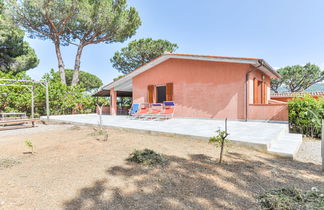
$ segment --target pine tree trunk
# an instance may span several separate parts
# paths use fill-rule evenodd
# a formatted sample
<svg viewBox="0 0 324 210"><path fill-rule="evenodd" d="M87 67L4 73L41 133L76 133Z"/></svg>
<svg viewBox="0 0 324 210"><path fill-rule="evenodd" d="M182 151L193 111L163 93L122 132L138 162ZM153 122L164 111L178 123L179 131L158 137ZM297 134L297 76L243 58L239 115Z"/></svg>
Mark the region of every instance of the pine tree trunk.
<svg viewBox="0 0 324 210"><path fill-rule="evenodd" d="M64 84L66 84L65 72L65 68L63 60L60 49L60 43L59 38L56 38L55 41L55 46L56 54L58 62L58 67L60 74L61 82Z"/></svg>
<svg viewBox="0 0 324 210"><path fill-rule="evenodd" d="M77 53L75 59L75 64L74 69L72 82L72 86L73 86L77 85L79 81L79 77L80 67L82 51L84 46L83 45L79 45L77 51Z"/></svg>

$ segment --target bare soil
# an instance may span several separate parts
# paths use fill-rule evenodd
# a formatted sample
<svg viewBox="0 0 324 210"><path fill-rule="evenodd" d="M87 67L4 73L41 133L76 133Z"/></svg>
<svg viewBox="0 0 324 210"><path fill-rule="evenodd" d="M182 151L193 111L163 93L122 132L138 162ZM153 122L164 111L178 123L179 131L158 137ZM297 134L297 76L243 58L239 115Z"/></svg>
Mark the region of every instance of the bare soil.
<svg viewBox="0 0 324 210"><path fill-rule="evenodd" d="M108 141L101 141L97 136L89 135L93 132L93 128L62 125L56 125L56 129L43 129L38 132L22 132L4 137L0 135L0 159L10 159L17 160L19 164L0 168L0 209L128 209L257 209L256 196L266 190L280 187L295 186L308 191L312 186L324 191L324 175L319 164L301 162L278 158L273 156L238 146L230 146L224 157L224 164L218 164L218 150L211 144L204 140L176 137L159 136L116 129L109 129ZM168 165L153 167L146 167L125 161L134 149L151 149L164 155L168 160ZM29 150L23 142L27 139L33 142L35 154L29 154Z"/></svg>

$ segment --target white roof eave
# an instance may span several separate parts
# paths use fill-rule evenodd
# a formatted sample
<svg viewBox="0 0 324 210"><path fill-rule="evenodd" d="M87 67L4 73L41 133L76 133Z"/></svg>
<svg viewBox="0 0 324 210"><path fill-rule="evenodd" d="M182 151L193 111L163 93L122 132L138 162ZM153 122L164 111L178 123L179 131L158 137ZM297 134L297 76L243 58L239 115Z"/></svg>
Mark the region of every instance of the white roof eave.
<svg viewBox="0 0 324 210"><path fill-rule="evenodd" d="M126 75L122 78L114 82L112 82L102 87L102 90L107 90L120 86L122 86L123 83L128 82L134 77L143 72L163 62L168 59L173 58L182 59L193 60L212 61L219 62L240 63L254 65L252 66L258 67L260 64L259 60L255 59L248 59L232 58L212 57L202 56L180 55L165 54L148 63L142 66L130 73ZM263 60L261 61L265 64L264 65L258 68L260 70L271 77L272 78L280 77L280 76L276 71L272 69L270 65L268 64Z"/></svg>

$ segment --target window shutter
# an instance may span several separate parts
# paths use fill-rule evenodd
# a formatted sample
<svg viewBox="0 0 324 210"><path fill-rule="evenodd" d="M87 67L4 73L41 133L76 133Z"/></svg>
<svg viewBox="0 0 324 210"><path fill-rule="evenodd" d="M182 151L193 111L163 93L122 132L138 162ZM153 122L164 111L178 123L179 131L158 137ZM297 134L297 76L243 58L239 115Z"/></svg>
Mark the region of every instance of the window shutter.
<svg viewBox="0 0 324 210"><path fill-rule="evenodd" d="M173 101L173 83L167 83L166 86L166 101Z"/></svg>
<svg viewBox="0 0 324 210"><path fill-rule="evenodd" d="M265 82L262 82L262 104L266 104L266 100L267 96L266 93L267 95L266 84Z"/></svg>
<svg viewBox="0 0 324 210"><path fill-rule="evenodd" d="M153 103L153 98L154 90L154 86L153 85L149 85L148 88L148 103Z"/></svg>
<svg viewBox="0 0 324 210"><path fill-rule="evenodd" d="M258 81L259 80L255 79L253 81L253 104L258 104Z"/></svg>

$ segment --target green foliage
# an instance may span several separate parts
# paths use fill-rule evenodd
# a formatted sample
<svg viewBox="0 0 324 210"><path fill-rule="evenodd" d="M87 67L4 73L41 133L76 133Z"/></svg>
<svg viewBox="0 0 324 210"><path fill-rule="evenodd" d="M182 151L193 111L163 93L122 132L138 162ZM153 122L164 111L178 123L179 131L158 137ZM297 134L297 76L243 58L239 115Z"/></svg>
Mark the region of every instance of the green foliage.
<svg viewBox="0 0 324 210"><path fill-rule="evenodd" d="M146 39L135 40L129 43L127 47L121 49L121 51L117 51L114 55L110 60L115 68L122 73L126 74L132 71L140 66L145 64L149 62L153 59L167 52L174 52L178 48L177 44L172 43L166 40L159 39L154 41L151 37Z"/></svg>
<svg viewBox="0 0 324 210"><path fill-rule="evenodd" d="M160 154L157 153L152 150L148 149L143 149L145 150L136 150L130 154L129 158L127 159L128 161L137 163L144 166L148 166L163 165L165 162L166 164L166 159Z"/></svg>
<svg viewBox="0 0 324 210"><path fill-rule="evenodd" d="M37 66L39 62L35 52L24 39L24 35L25 35L24 31L14 24L12 20L8 18L8 14L6 14L4 9L3 2L1 2L0 19L0 53L0 71L6 73L11 72L12 74L16 74L20 72L26 71Z"/></svg>
<svg viewBox="0 0 324 210"><path fill-rule="evenodd" d="M102 42L106 43L121 42L134 35L137 29L141 24L140 18L135 8L127 6L127 0L103 0L99 1L87 0L81 0L83 1L78 1L76 5L78 12L73 15L71 19L67 24L69 29L70 37L65 37L68 41L72 40L78 42L74 44L84 45L95 44Z"/></svg>
<svg viewBox="0 0 324 210"><path fill-rule="evenodd" d="M222 163L223 156L223 152L225 145L226 142L230 142L228 141L230 140L226 139L229 134L227 131L227 119L225 121L225 127L226 129L224 130L219 129L216 131L218 135L214 136L209 138L209 143L215 143L216 147L220 146L219 147L221 148L220 153L219 163Z"/></svg>
<svg viewBox="0 0 324 210"><path fill-rule="evenodd" d="M31 94L29 90L27 88L23 87L18 87L0 86L0 111L7 112L25 112L29 113L31 108ZM24 79L28 80L32 78L28 77L25 72L22 72L15 75L10 74L12 73L5 74L7 73L0 72L0 78L17 79Z"/></svg>
<svg viewBox="0 0 324 210"><path fill-rule="evenodd" d="M69 43L72 43L78 47L75 60L74 73L72 83L72 85L76 85L79 79L78 74L80 67L80 63L82 52L84 47L93 44L103 43L110 44L108 43L122 42L134 35L137 29L141 24L140 18L135 8L127 6L127 0L102 0L100 1L87 0L77 1L77 8L78 12L74 14L68 23L69 33L62 37Z"/></svg>
<svg viewBox="0 0 324 210"><path fill-rule="evenodd" d="M87 90L80 85L74 86L68 86L60 82L60 78L58 74L53 70L48 74L44 75L43 79L49 81L49 90L50 108L51 114L57 114L57 115L61 114L82 113L80 114L86 113L90 113L94 111L95 107L95 98L85 92ZM45 89L40 86L37 87L38 93L37 101L38 106L37 112L45 113Z"/></svg>
<svg viewBox="0 0 324 210"><path fill-rule="evenodd" d="M68 114L75 113L89 113L94 112L95 109L96 99L87 93L85 88L79 85L75 86L68 86L61 83L59 75L51 69L50 73L45 74L43 77L44 80L49 81L49 91L50 111L52 115ZM27 88L23 87L18 87L0 86L0 111L7 112L25 112L30 115L31 105L31 93ZM35 86L35 112L41 115L45 115L46 111L45 88L39 85ZM32 79L25 74L27 73L20 73L14 76L11 74L7 74L0 72L0 78L25 79ZM98 100L102 103L107 104L107 100L105 98L101 98Z"/></svg>
<svg viewBox="0 0 324 210"><path fill-rule="evenodd" d="M283 78L277 79L272 79L271 82L271 88L274 92L278 92L279 88L283 86L291 92L301 92L305 90L314 84L315 84L324 80L324 72L320 70L320 69L317 65L308 63L307 64L303 66L299 65L289 66L282 68L277 71L282 77Z"/></svg>
<svg viewBox="0 0 324 210"><path fill-rule="evenodd" d="M73 0L30 0L26 1L12 0L6 0L11 15L15 22L26 29L28 33L31 38L35 38L37 37L44 40L47 39L51 39L54 43L58 37L59 38L65 34L68 34L68 31L66 27L77 10L75 5L77 1ZM61 44L67 45L67 42Z"/></svg>
<svg viewBox="0 0 324 210"><path fill-rule="evenodd" d="M226 139L229 134L226 131L219 129L215 132L219 135L214 136L209 138L209 143L216 143L214 144L218 147L219 146L221 146L222 142L230 142L230 140Z"/></svg>
<svg viewBox="0 0 324 210"><path fill-rule="evenodd" d="M126 75L121 75L117 76L117 77L112 80L115 81L116 81L124 77Z"/></svg>
<svg viewBox="0 0 324 210"><path fill-rule="evenodd" d="M86 89L87 91L91 91L95 89L95 90L99 88L99 87L103 85L102 80L96 76L90 73L82 71L80 71L79 80L79 86ZM71 69L65 69L65 73L66 81L67 86L71 86L72 82L73 72L75 70ZM59 72L55 72L56 76L55 75L55 79L58 79L60 75L59 76Z"/></svg>
<svg viewBox="0 0 324 210"><path fill-rule="evenodd" d="M324 196L323 192L315 191L317 190L309 191L303 191L299 189L292 187L288 187L290 188L275 189L258 196L258 202L261 209L268 210L285 210L308 209L324 209Z"/></svg>
<svg viewBox="0 0 324 210"><path fill-rule="evenodd" d="M321 98L316 99L307 95L303 98L295 98L288 102L289 118L289 122L291 130L295 132L301 133L308 136L320 138L321 136L321 121L324 115L324 100Z"/></svg>
<svg viewBox="0 0 324 210"><path fill-rule="evenodd" d="M30 148L31 150L32 155L34 152L34 146L31 140L26 139L24 142L26 146Z"/></svg>

